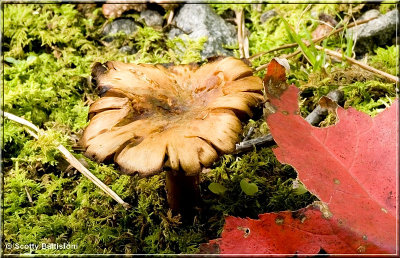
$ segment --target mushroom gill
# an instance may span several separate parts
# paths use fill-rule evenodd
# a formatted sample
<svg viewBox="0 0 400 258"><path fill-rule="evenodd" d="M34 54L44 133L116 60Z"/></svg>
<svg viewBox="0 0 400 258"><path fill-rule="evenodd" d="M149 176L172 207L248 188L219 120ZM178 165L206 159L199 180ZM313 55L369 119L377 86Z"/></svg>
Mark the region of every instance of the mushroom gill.
<svg viewBox="0 0 400 258"><path fill-rule="evenodd" d="M142 176L149 176L157 173L168 167L175 171L184 171L186 176L198 175L202 167L210 166L221 154L233 152L242 126L239 118L243 114L251 115L251 109L263 100L261 79L252 75L252 69L240 60L230 57L217 59L213 62L200 66L194 64L173 66L142 64L129 64L110 60L104 64L96 63L92 69L92 74L103 96L92 104L89 111L90 122L82 137L82 143L86 150L86 154L100 162L113 156L115 161L123 171L129 174L138 173Z"/></svg>

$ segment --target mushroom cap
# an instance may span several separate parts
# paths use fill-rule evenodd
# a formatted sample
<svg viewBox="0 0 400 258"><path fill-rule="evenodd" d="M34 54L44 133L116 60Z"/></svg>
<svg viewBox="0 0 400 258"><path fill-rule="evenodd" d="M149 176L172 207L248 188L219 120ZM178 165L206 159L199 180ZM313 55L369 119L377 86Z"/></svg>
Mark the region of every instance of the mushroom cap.
<svg viewBox="0 0 400 258"><path fill-rule="evenodd" d="M136 1L122 0L115 1L113 0L107 0L105 4L104 3L102 7L103 15L107 18L117 18L121 16L125 11L134 10L140 12L146 9L147 8L147 4L143 1ZM170 1L168 0L151 0L150 3L156 3L158 4L166 10L172 10L178 7L180 5L175 3L170 3Z"/></svg>
<svg viewBox="0 0 400 258"><path fill-rule="evenodd" d="M129 64L116 61L109 61L104 64L96 63L92 69L92 74L101 92L106 93L91 105L89 112L90 122L84 132L81 142L86 149L86 155L100 162L112 156L123 172L130 174L138 173L142 176L149 176L160 172L165 166L177 171L182 170L188 175L194 175L200 172L202 166L209 167L221 154L233 152L241 130L241 122L237 115L244 114L252 115L251 109L263 100L261 79L252 75L252 69L239 59L228 57L200 66L194 64L186 65L170 66L143 64Z"/></svg>
<svg viewBox="0 0 400 258"><path fill-rule="evenodd" d="M103 14L106 18L117 18L121 16L123 12L130 10L134 10L140 12L146 9L147 8L145 3L124 3L129 1L121 1L122 3L107 3L103 4L102 8ZM107 2L111 2L113 1L109 1Z"/></svg>

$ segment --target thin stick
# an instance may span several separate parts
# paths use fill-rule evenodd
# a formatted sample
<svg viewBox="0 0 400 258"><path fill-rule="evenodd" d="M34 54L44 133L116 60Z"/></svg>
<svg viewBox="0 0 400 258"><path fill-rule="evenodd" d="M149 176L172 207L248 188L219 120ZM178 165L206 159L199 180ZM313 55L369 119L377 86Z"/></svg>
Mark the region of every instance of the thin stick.
<svg viewBox="0 0 400 258"><path fill-rule="evenodd" d="M40 131L40 129L32 123L24 119L7 112L6 113L5 111L3 116L8 119L18 123L26 126L30 128L36 132L37 133L41 132Z"/></svg>
<svg viewBox="0 0 400 258"><path fill-rule="evenodd" d="M301 20L304 14L311 8L312 4L308 4L304 10L302 12L299 18L298 19L296 26L295 32L298 33L300 24L301 24Z"/></svg>
<svg viewBox="0 0 400 258"><path fill-rule="evenodd" d="M254 131L254 127L250 127L250 128L247 134L244 138L243 141L246 141L250 138Z"/></svg>
<svg viewBox="0 0 400 258"><path fill-rule="evenodd" d="M249 56L249 51L248 40L245 29L244 16L244 9L242 9L240 10L235 12L236 16L235 21L237 25L238 31L237 36L238 34L238 38L239 48L240 58L248 58Z"/></svg>
<svg viewBox="0 0 400 258"><path fill-rule="evenodd" d="M85 176L112 198L119 203L126 209L127 209L131 206L122 200L118 195L101 181L95 176L75 158L64 146L60 144L57 148L63 155L66 160L74 167ZM38 134L42 133L39 128L32 123L24 119L7 112L4 112L4 117L9 119L13 121L26 126L34 131ZM37 139L39 138L35 133L31 132L32 136Z"/></svg>
<svg viewBox="0 0 400 258"><path fill-rule="evenodd" d="M254 139L243 141L237 144L236 143L236 148L235 153L238 153L249 150L254 148L254 146L266 146L274 143L274 140L271 134L270 133L268 134Z"/></svg>
<svg viewBox="0 0 400 258"><path fill-rule="evenodd" d="M28 190L27 186L24 187L24 188L28 198L29 201L32 205L33 201L32 198Z"/></svg>
<svg viewBox="0 0 400 258"><path fill-rule="evenodd" d="M273 138L271 134L269 134L253 139L249 140L244 140L236 145L235 153L239 153L253 149L255 147L266 146L271 145L275 143ZM304 119L312 125L316 125L323 120L323 117L327 115L327 109L322 107L318 104L316 108ZM325 96L330 99L336 103L340 102L343 98L343 93L338 90L333 90Z"/></svg>
<svg viewBox="0 0 400 258"><path fill-rule="evenodd" d="M387 79L396 83L399 83L399 78L396 76L387 73L372 67L368 65L358 61L350 57L345 56L338 52L323 48L323 47L317 45L315 46L318 50L322 50L324 51L329 55L341 60L343 59L349 61L349 62L358 66L364 69L379 75Z"/></svg>
<svg viewBox="0 0 400 258"><path fill-rule="evenodd" d="M267 53L283 49L297 46L299 44L295 43L284 45L266 52L262 52L249 58L249 60L250 60ZM322 36L313 40L313 43L317 44L317 43L330 36L338 33L344 30L344 27L340 28ZM348 25L347 28L350 28L370 21L376 19L376 17L370 19L362 21L354 22ZM301 53L301 50L298 50L294 52L284 57L284 58L288 59L293 57ZM255 68L255 71L259 71L264 69L268 66L268 62L267 64L262 65ZM306 43L306 47L310 45L310 43Z"/></svg>
<svg viewBox="0 0 400 258"><path fill-rule="evenodd" d="M174 10L173 9L169 11L169 13L167 21L167 26L171 24L174 16Z"/></svg>
<svg viewBox="0 0 400 258"><path fill-rule="evenodd" d="M298 44L296 43L289 43L291 44L286 44L276 48L263 52L258 53L248 58L249 60L250 61L258 57L266 54L284 49L290 48L298 46ZM328 37L336 34L344 30L345 28L346 27L343 27L336 29L318 38L314 39L313 40L314 43L318 43L318 42L323 40ZM375 17L373 18L361 21L355 22L348 24L346 28L350 28L356 26L366 23L377 18L378 17ZM306 44L307 46L310 44Z"/></svg>

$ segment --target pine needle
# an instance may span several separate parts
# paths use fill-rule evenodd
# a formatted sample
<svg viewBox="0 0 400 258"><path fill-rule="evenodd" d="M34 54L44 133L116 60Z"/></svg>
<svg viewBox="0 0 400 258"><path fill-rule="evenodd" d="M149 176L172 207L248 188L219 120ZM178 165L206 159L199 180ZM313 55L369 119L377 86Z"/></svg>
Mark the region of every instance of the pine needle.
<svg viewBox="0 0 400 258"><path fill-rule="evenodd" d="M64 146L60 144L57 148L63 155L66 160L75 168L101 189L112 198L119 203L126 209L130 209L130 205L122 200L118 195L101 181L94 175L75 158ZM33 137L37 139L39 134L47 134L40 131L38 127L32 123L22 118L7 112L4 112L3 116L8 119L28 127L28 128L32 130L28 130Z"/></svg>

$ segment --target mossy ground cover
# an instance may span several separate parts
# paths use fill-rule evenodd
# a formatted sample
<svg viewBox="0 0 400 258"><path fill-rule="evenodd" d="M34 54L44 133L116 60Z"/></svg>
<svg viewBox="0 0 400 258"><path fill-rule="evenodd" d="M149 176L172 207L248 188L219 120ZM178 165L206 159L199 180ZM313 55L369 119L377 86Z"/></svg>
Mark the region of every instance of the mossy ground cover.
<svg viewBox="0 0 400 258"><path fill-rule="evenodd" d="M204 40L168 40L163 31L144 26L135 12L125 14L142 25L134 36L121 35L113 42L105 44L100 30L106 21L102 15L100 5L94 6L86 13L81 13L75 5L65 4L56 5L44 4L5 4L3 9L4 23L3 53L4 57L4 110L33 122L48 133L36 140L21 126L5 119L3 126L3 166L4 188L3 225L5 242L16 244L68 243L75 247L68 249L4 249L5 253L71 253L78 254L151 253L197 253L200 244L220 236L226 215L256 218L258 214L274 211L299 209L317 199L309 193L292 188L296 178L294 169L277 161L270 147L258 148L246 153L225 155L201 176L201 192L203 204L190 221L184 221L168 209L165 190L165 174L144 178L123 175L111 164L99 164L84 157L79 147L78 141L87 123L88 106L98 96L89 79L91 64L111 60L140 63L185 63L201 61L200 53ZM317 104L319 98L333 89L342 89L345 95L344 107L352 106L373 116L389 105L396 95L395 84L343 62L335 63L327 58L320 68L309 66L302 55L290 59L291 71L288 79L302 89L301 102L302 115L307 115ZM318 24L313 14L323 11L342 19L349 5L313 5L306 11L308 4L292 5L262 4L260 11L253 5L215 5L213 7L221 16L232 10L245 7L246 25L250 32L249 41L251 55L292 42L281 18L276 15L263 24L259 20L262 12L274 9L295 28L301 38L306 38ZM69 167L55 147L61 142L100 179L131 205L131 209L125 210L86 178ZM397 74L398 45L378 48L367 56L369 64L392 74ZM254 137L269 132L260 109L244 128L243 137L251 126L256 128ZM325 46L346 50L348 44L343 34L324 41ZM271 53L253 60L254 67L270 62L272 57L293 51L289 49L276 53ZM243 179L256 184L259 190L253 195L246 195L239 184ZM137 50L135 54L124 54L117 49L123 45L127 45ZM212 182L225 188L223 193L215 194L208 188ZM320 125L325 126L334 123L335 117L331 113ZM238 56L237 46L230 46ZM394 5L381 7L385 11ZM265 71L261 71L256 74L261 77Z"/></svg>

